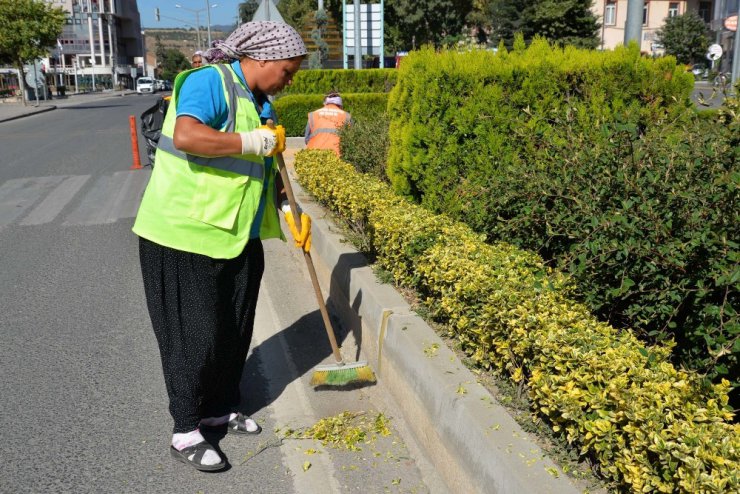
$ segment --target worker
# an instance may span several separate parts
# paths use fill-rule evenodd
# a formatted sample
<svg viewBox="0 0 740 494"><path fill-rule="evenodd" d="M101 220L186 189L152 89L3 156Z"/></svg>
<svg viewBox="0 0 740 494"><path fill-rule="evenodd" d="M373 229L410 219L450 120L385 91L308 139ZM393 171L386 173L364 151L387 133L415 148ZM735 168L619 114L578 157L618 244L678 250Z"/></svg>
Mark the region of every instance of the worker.
<svg viewBox="0 0 740 494"><path fill-rule="evenodd" d="M278 216L279 204L299 248L310 250L310 218L302 213L294 221L282 183L270 157L285 150L285 134L282 126L260 125L268 98L290 84L307 52L300 34L287 24L267 21L243 23L224 41L202 54L208 65L179 73L156 153L156 162L132 230L139 236L139 254L147 306L159 349L170 411L174 424L170 452L173 458L202 471L224 470L227 461L203 436L200 430L213 429L232 434L257 434L262 430L256 421L243 412L244 400L240 394L240 381L252 337L258 294L265 265L262 239L283 238Z"/></svg>
<svg viewBox="0 0 740 494"><path fill-rule="evenodd" d="M340 154L339 137L338 132L341 127L351 123L351 114L343 110L343 102L341 96L338 92L333 91L326 95L323 102L323 107L308 114L308 120L305 131L305 141L308 149L329 149L334 151L338 157Z"/></svg>
<svg viewBox="0 0 740 494"><path fill-rule="evenodd" d="M202 52L200 51L196 51L193 55L191 59L191 63L193 68L197 68L201 66L202 66Z"/></svg>

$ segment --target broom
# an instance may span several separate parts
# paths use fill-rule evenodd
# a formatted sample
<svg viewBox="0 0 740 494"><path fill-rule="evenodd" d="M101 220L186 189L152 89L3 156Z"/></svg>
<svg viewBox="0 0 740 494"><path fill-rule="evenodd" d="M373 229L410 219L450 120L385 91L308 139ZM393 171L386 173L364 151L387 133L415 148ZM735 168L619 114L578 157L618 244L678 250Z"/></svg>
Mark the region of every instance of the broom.
<svg viewBox="0 0 740 494"><path fill-rule="evenodd" d="M375 374L365 361L346 363L341 355L324 301L310 253L302 249L327 334L336 363L317 366L314 370L310 383L311 386L325 385L330 386L342 386L359 383L376 383ZM287 196L296 227L300 231L300 218L282 153L276 153L276 160ZM272 120L268 120L267 126L273 126Z"/></svg>

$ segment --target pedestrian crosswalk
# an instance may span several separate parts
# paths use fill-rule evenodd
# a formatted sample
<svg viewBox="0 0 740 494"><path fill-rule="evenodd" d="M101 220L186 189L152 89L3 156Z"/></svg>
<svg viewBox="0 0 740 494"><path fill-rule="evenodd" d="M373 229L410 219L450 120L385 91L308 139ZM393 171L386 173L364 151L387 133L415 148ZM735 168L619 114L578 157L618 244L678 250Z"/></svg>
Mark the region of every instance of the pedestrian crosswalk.
<svg viewBox="0 0 740 494"><path fill-rule="evenodd" d="M125 218L133 218L136 214L144 190L148 182L151 169L140 169L115 172L111 175L96 176L88 175L66 175L12 179L0 184L0 231L11 226L32 226L52 223L64 226L109 224Z"/></svg>

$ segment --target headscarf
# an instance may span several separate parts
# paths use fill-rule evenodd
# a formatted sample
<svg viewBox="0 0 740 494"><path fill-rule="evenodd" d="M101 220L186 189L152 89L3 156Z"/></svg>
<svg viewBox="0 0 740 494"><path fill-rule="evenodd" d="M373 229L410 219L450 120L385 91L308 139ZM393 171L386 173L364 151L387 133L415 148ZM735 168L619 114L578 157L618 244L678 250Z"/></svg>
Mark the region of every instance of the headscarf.
<svg viewBox="0 0 740 494"><path fill-rule="evenodd" d="M307 55L307 50L299 33L293 28L287 24L273 21L246 22L240 26L223 41L213 42L214 46L205 52L203 56L210 63L226 62L247 57L257 60L280 60Z"/></svg>
<svg viewBox="0 0 740 494"><path fill-rule="evenodd" d="M341 97L338 94L334 95L326 96L324 100L324 105L327 105L332 104L341 107L343 107L343 102Z"/></svg>

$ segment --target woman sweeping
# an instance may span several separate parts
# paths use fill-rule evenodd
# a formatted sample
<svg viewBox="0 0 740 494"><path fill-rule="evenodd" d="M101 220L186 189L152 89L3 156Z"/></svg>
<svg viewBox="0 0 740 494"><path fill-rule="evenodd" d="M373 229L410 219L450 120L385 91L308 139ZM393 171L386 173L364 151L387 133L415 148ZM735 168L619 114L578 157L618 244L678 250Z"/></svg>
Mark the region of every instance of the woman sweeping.
<svg viewBox="0 0 740 494"><path fill-rule="evenodd" d="M174 427L170 451L175 458L199 470L214 471L226 467L225 459L202 437L201 428L219 427L235 434L258 434L261 426L240 411L239 383L252 335L257 298L264 267L262 240L282 237L276 205L285 203L284 211L289 210L280 178L269 157L285 149L284 129L264 126L265 117L272 116L267 97L289 85L307 51L299 34L287 24L272 22L244 23L224 41L203 54L209 65L178 74L156 154L156 163L132 230L140 237L140 259L147 305L159 348ZM301 213L302 232L298 234L289 211L286 216L298 246L306 249L310 244L310 218Z"/></svg>

